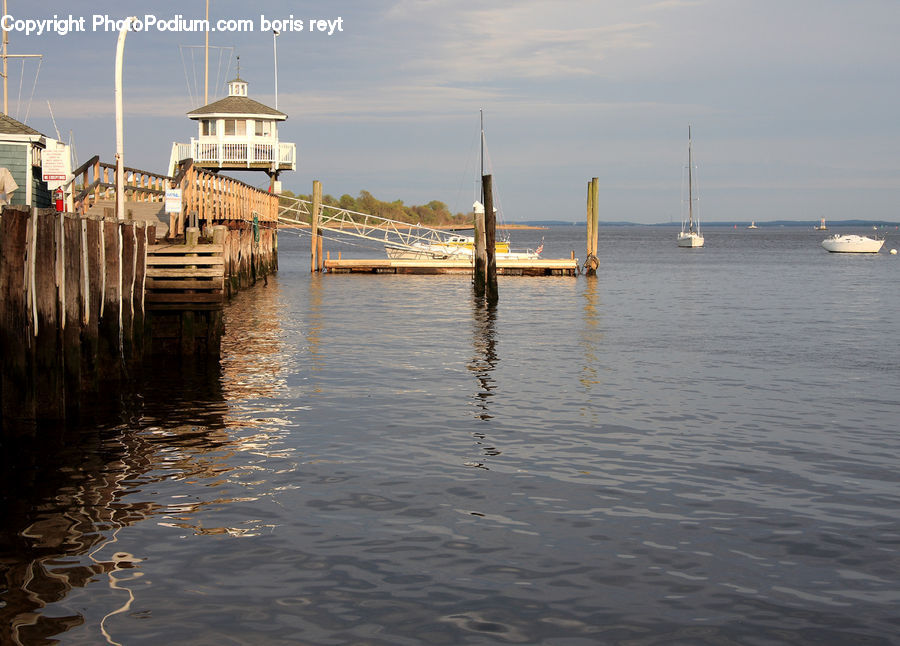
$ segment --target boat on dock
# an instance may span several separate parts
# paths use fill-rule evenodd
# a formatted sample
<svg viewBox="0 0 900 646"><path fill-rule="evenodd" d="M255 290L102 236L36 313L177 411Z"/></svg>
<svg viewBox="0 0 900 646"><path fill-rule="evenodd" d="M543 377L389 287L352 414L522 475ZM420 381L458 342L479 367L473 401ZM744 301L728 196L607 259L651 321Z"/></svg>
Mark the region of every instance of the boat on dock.
<svg viewBox="0 0 900 646"><path fill-rule="evenodd" d="M884 239L873 238L852 234L835 234L823 240L822 245L827 251L834 253L878 253L884 244Z"/></svg>
<svg viewBox="0 0 900 646"><path fill-rule="evenodd" d="M404 246L386 244L385 248L388 258L410 260L427 260L462 259L471 260L474 254L475 240L474 236L452 235L441 241L436 243L415 242ZM495 242L495 258L500 259L520 260L539 259L543 244L536 250L527 249L523 250L511 250L507 239ZM476 202L476 210L481 204Z"/></svg>
<svg viewBox="0 0 900 646"><path fill-rule="evenodd" d="M688 158L688 176L687 180L688 192L688 216L687 220L682 219L682 228L677 237L677 243L679 247L688 248L698 248L703 246L705 241L700 231L699 220L699 215L695 219L693 205L694 199L693 182L693 172L691 128L689 125Z"/></svg>
<svg viewBox="0 0 900 646"><path fill-rule="evenodd" d="M389 259L404 260L463 260L474 261L475 247L475 237L455 234L429 241L420 241L402 244L386 243L385 250ZM543 249L543 241L537 249L511 250L509 236L495 242L494 252L496 260L538 260ZM482 113L481 126L481 170L477 185L481 184L481 178L484 174L485 138ZM473 205L474 214L484 213L483 195L480 200L476 200ZM499 213L495 207L494 212Z"/></svg>

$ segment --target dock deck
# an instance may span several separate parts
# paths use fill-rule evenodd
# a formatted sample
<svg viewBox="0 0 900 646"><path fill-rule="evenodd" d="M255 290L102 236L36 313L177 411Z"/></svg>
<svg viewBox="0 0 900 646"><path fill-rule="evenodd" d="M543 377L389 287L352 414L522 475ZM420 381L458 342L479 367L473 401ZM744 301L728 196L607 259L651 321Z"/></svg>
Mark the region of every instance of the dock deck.
<svg viewBox="0 0 900 646"><path fill-rule="evenodd" d="M336 273L380 273L403 274L464 274L473 272L473 263L468 260L445 260L375 259L340 259L334 260L329 258L324 261L325 272ZM578 272L578 260L572 259L497 260L497 275L534 276L575 276Z"/></svg>

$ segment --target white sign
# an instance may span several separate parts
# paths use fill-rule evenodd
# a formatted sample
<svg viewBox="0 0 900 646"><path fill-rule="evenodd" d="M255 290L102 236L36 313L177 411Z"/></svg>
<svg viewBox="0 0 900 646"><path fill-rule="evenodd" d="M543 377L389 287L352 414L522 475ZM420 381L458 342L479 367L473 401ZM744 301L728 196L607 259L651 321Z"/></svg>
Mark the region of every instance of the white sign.
<svg viewBox="0 0 900 646"><path fill-rule="evenodd" d="M165 198L165 212L168 214L180 214L182 210L182 189L178 188L171 188L166 189Z"/></svg>
<svg viewBox="0 0 900 646"><path fill-rule="evenodd" d="M51 189L68 180L68 150L64 149L54 150L48 148L42 152L42 180L46 182Z"/></svg>

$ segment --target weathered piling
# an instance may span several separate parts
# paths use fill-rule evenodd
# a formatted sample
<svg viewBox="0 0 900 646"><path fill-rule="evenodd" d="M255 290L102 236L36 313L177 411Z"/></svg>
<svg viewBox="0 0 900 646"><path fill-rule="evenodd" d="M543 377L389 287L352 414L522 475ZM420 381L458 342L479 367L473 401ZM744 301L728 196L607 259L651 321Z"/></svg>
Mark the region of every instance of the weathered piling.
<svg viewBox="0 0 900 646"><path fill-rule="evenodd" d="M319 258L320 254L319 237L319 220L321 208L322 194L322 186L320 180L314 180L313 185L311 222L311 273L319 272Z"/></svg>
<svg viewBox="0 0 900 646"><path fill-rule="evenodd" d="M485 231L486 263L485 286L485 300L490 304L496 303L499 299L497 279L496 248L496 218L493 207L492 180L492 175L484 175L482 178L484 199Z"/></svg>
<svg viewBox="0 0 900 646"><path fill-rule="evenodd" d="M146 228L134 224L61 213L48 209L4 208L0 225L0 336L2 416L4 433L15 428L45 421L71 420L80 416L83 403L104 384L104 393L116 392L110 386L128 373L122 339L128 338L134 361L142 355L139 311L143 308L134 306L143 298L141 281L143 248L138 241Z"/></svg>
<svg viewBox="0 0 900 646"><path fill-rule="evenodd" d="M0 221L0 350L3 358L0 365L0 421L6 426L16 425L23 420L34 420L35 408L31 361L32 316L28 307L27 286L30 278L26 258L31 237L32 215L28 207L12 207L6 206Z"/></svg>
<svg viewBox="0 0 900 646"><path fill-rule="evenodd" d="M484 207L476 205L474 211L474 235L475 239L474 250L474 270L473 274L474 292L476 297L484 297L486 287L487 265L487 256L485 240L485 226Z"/></svg>
<svg viewBox="0 0 900 646"><path fill-rule="evenodd" d="M585 272L589 275L594 275L599 265L597 255L599 227L599 178L594 177L588 182L587 195L587 225L586 229L587 233L586 258L584 266Z"/></svg>

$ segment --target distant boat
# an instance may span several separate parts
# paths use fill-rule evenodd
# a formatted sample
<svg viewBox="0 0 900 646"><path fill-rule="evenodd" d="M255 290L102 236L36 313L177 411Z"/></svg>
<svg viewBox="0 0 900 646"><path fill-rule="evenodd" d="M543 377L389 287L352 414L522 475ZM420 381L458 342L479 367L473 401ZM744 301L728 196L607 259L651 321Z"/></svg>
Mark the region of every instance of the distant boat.
<svg viewBox="0 0 900 646"><path fill-rule="evenodd" d="M829 252L842 253L878 253L884 244L884 239L879 239L850 234L836 234L827 238L822 242L822 246Z"/></svg>
<svg viewBox="0 0 900 646"><path fill-rule="evenodd" d="M758 227L759 226L755 225L755 221L752 221L750 225L746 228L749 229L758 229Z"/></svg>
<svg viewBox="0 0 900 646"><path fill-rule="evenodd" d="M820 224L815 226L815 230L819 230L823 231L827 230L827 227L825 222L825 218L824 217L820 219Z"/></svg>
<svg viewBox="0 0 900 646"><path fill-rule="evenodd" d="M677 238L677 243L679 247L692 248L702 247L704 244L704 238L700 232L699 221L699 215L696 220L696 226L693 210L693 201L692 148L691 129L689 125L688 158L688 221L682 220L682 229Z"/></svg>

